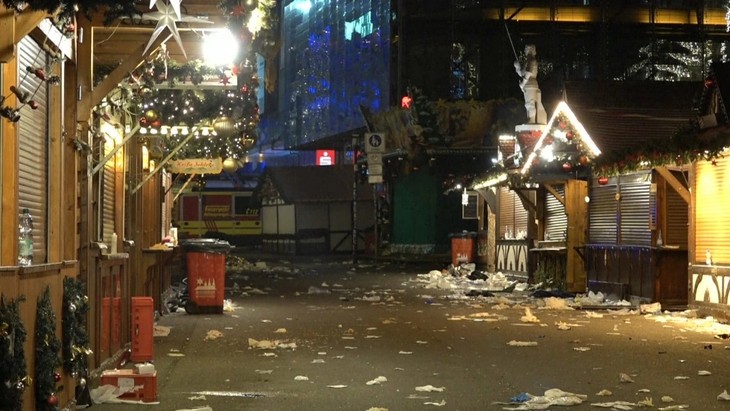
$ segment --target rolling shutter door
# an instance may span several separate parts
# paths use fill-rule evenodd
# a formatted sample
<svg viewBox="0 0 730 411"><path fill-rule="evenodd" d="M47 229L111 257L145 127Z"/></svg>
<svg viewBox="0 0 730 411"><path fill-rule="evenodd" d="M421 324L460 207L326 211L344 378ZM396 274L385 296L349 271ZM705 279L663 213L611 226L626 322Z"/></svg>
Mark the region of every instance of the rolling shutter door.
<svg viewBox="0 0 730 411"><path fill-rule="evenodd" d="M730 232L727 228L727 223L730 219L730 207L725 206L730 200L730 159L726 156L730 155L727 150L723 153L726 157L718 159L716 167L709 162L702 161L696 164L695 180L693 184L695 191L696 222L695 231L696 251L694 264L705 264L705 252L710 249L713 259L713 264L725 265L730 263Z"/></svg>
<svg viewBox="0 0 730 411"><path fill-rule="evenodd" d="M564 239L567 228L567 215L565 212L565 208L561 202L550 193L546 193L545 212L545 234L549 236L550 239ZM565 193L564 185L555 185L554 188L560 195L564 197Z"/></svg>
<svg viewBox="0 0 730 411"><path fill-rule="evenodd" d="M618 212L615 197L617 187L615 184L599 186L598 181L594 179L591 191L591 196L589 206L589 242L593 244L617 244L617 234Z"/></svg>
<svg viewBox="0 0 730 411"><path fill-rule="evenodd" d="M118 157L118 153L112 157L104 164L102 178L102 241L106 244L110 245L112 240L112 234L116 231L115 222L116 196L116 161ZM108 155L114 148L114 141L112 137L104 135L104 156Z"/></svg>
<svg viewBox="0 0 730 411"><path fill-rule="evenodd" d="M27 72L26 67L46 67L48 59L47 54L34 40L27 36L18 43L17 51L18 75L17 84L20 89L29 93L32 99L38 103L38 107L35 111L27 105L20 108L21 119L18 123L18 149L19 153L18 166L18 209L28 208L33 218L34 264L46 263L47 257L48 178L48 86L34 75Z"/></svg>
<svg viewBox="0 0 730 411"><path fill-rule="evenodd" d="M688 218L689 210L688 205L676 191L672 187L667 187L666 194L666 208L665 219L667 229L663 239L665 245L677 245L685 249L688 245Z"/></svg>
<svg viewBox="0 0 730 411"><path fill-rule="evenodd" d="M641 175L622 176L619 190L621 195L619 203L620 213L620 244L624 245L651 246L651 234L649 223L651 215L650 202L650 190L651 182L648 174L645 173ZM624 180L629 180L625 183L624 184Z"/></svg>
<svg viewBox="0 0 730 411"><path fill-rule="evenodd" d="M513 230L514 221L515 197L514 193L505 187L499 187L499 234L500 238L505 238L507 227L510 226L510 230Z"/></svg>

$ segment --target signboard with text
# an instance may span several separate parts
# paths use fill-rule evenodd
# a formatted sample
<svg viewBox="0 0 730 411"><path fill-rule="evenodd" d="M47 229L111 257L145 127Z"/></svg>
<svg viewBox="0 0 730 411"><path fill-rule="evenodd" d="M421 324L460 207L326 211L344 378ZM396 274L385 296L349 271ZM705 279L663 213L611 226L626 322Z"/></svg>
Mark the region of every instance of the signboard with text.
<svg viewBox="0 0 730 411"><path fill-rule="evenodd" d="M185 174L219 174L222 170L222 159L218 158L212 159L200 158L198 159L189 159L173 160L169 162L172 173Z"/></svg>

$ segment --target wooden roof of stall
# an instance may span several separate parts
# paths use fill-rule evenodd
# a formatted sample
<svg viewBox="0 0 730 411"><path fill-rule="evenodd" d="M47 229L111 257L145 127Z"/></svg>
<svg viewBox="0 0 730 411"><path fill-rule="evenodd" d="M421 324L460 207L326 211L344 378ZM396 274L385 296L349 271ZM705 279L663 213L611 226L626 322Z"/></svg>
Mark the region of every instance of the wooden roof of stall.
<svg viewBox="0 0 730 411"><path fill-rule="evenodd" d="M694 107L702 89L702 84L697 82L617 82L578 81L565 83L565 100L588 132L593 140L604 154L632 147L642 142L657 139L668 139L681 127L687 124L695 115Z"/></svg>
<svg viewBox="0 0 730 411"><path fill-rule="evenodd" d="M352 166L308 167L291 166L287 167L271 167L266 169L264 187L262 193L263 198L275 193L269 190L275 190L286 203L321 203L353 201L353 182L354 176ZM366 183L358 183L358 201L368 201L373 199L372 187Z"/></svg>

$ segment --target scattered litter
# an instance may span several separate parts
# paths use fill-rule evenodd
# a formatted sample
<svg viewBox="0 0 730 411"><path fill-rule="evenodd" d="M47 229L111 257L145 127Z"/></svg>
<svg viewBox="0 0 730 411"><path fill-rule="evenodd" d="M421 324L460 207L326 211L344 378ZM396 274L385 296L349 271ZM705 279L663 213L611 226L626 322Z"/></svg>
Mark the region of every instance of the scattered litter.
<svg viewBox="0 0 730 411"><path fill-rule="evenodd" d="M443 392L445 389L445 387L436 387L432 385L428 385L415 387L415 391L422 392Z"/></svg>
<svg viewBox="0 0 730 411"><path fill-rule="evenodd" d="M205 395L198 395L194 396L188 397L189 400L206 400L206 399Z"/></svg>
<svg viewBox="0 0 730 411"><path fill-rule="evenodd" d="M256 370L254 371L258 374L272 374L273 370Z"/></svg>
<svg viewBox="0 0 730 411"><path fill-rule="evenodd" d="M572 310L575 308L570 307L565 299L561 298L553 297L548 297L543 300L545 304L543 309L560 310Z"/></svg>
<svg viewBox="0 0 730 411"><path fill-rule="evenodd" d="M262 355L265 357L277 357L278 355L276 353L270 352L266 352Z"/></svg>
<svg viewBox="0 0 730 411"><path fill-rule="evenodd" d="M334 385L327 385L328 388L333 388L338 389L342 388L346 388L349 386L342 384L336 384Z"/></svg>
<svg viewBox="0 0 730 411"><path fill-rule="evenodd" d="M687 376L676 376L675 375L674 380L687 380L690 378Z"/></svg>
<svg viewBox="0 0 730 411"><path fill-rule="evenodd" d="M170 349L170 350L167 355L171 357L183 357L186 355L182 353L177 349Z"/></svg>
<svg viewBox="0 0 730 411"><path fill-rule="evenodd" d="M709 371L705 370L699 370L698 373L699 376L709 376L713 374Z"/></svg>
<svg viewBox="0 0 730 411"><path fill-rule="evenodd" d="M169 335L171 331L171 327L159 325L156 324L154 327L153 336L156 337L165 337Z"/></svg>
<svg viewBox="0 0 730 411"><path fill-rule="evenodd" d="M278 328L278 329L273 332L277 334L287 333L287 332L286 328Z"/></svg>
<svg viewBox="0 0 730 411"><path fill-rule="evenodd" d="M362 297L361 298L362 301L371 302L377 302L381 301L381 297L377 295L366 295Z"/></svg>
<svg viewBox="0 0 730 411"><path fill-rule="evenodd" d="M717 400L724 401L730 401L730 394L728 394L727 390L724 390L722 393L717 396Z"/></svg>
<svg viewBox="0 0 730 411"><path fill-rule="evenodd" d="M640 304L640 313L645 314L654 314L661 313L662 307L661 308L661 303L657 302L649 304Z"/></svg>
<svg viewBox="0 0 730 411"><path fill-rule="evenodd" d="M650 390L646 388L643 388L636 391L639 393L648 393L652 392Z"/></svg>
<svg viewBox="0 0 730 411"><path fill-rule="evenodd" d="M372 407L366 410L367 411L390 411L386 408L378 407Z"/></svg>
<svg viewBox="0 0 730 411"><path fill-rule="evenodd" d="M310 362L313 364L319 364L327 362L323 359L314 359Z"/></svg>
<svg viewBox="0 0 730 411"><path fill-rule="evenodd" d="M249 337L248 341L249 345L249 349L253 349L270 350L278 348L285 349L296 349L296 343L292 342L288 343L277 340L257 340Z"/></svg>
<svg viewBox="0 0 730 411"><path fill-rule="evenodd" d="M516 407L502 408L506 410L542 410L547 409L551 406L569 406L581 404L587 399L587 395L571 393L555 388L545 391L544 396L535 396L531 394L525 394L517 401L512 401L507 403L503 402L495 402L495 404L506 404L519 405Z"/></svg>
<svg viewBox="0 0 730 411"><path fill-rule="evenodd" d="M540 321L537 317L533 315L530 308L529 307L525 307L525 311L524 315L520 318L520 321L526 323L539 323Z"/></svg>
<svg viewBox="0 0 730 411"><path fill-rule="evenodd" d="M410 355L414 352L410 351L399 351L398 354L405 355Z"/></svg>
<svg viewBox="0 0 730 411"><path fill-rule="evenodd" d="M559 330L563 330L563 331L572 329L570 328L572 327L568 324L564 322L561 321L556 323L555 324Z"/></svg>
<svg viewBox="0 0 730 411"><path fill-rule="evenodd" d="M206 335L204 339L205 341L214 340L223 337L223 333L217 330L209 330Z"/></svg>
<svg viewBox="0 0 730 411"><path fill-rule="evenodd" d="M443 401L436 403L438 402L424 402L424 405L432 405L441 407L442 406L446 405L446 401L445 400L441 400Z"/></svg>
<svg viewBox="0 0 730 411"><path fill-rule="evenodd" d="M428 342L426 341L421 340L417 340L416 343L419 344L428 344Z"/></svg>
<svg viewBox="0 0 730 411"><path fill-rule="evenodd" d="M586 311L586 317L589 318L603 318L604 316L603 314L594 312L592 311Z"/></svg>
<svg viewBox="0 0 730 411"><path fill-rule="evenodd" d="M235 303L231 302L233 301L229 299L225 299L224 302L223 307L223 311L226 312L231 312L235 311L236 307Z"/></svg>
<svg viewBox="0 0 730 411"><path fill-rule="evenodd" d="M647 406L651 407L653 405L646 405L638 403L634 403L626 401L613 401L615 402L591 403L591 406L603 408L610 408L613 410L633 410L633 407L647 407Z"/></svg>
<svg viewBox="0 0 730 411"><path fill-rule="evenodd" d="M666 395L661 397L661 401L665 403L671 403L676 401L670 396L666 396Z"/></svg>
<svg viewBox="0 0 730 411"><path fill-rule="evenodd" d="M203 406L205 407L201 407L190 409L178 409L175 411L213 411L213 409L212 408L208 406Z"/></svg>
<svg viewBox="0 0 730 411"><path fill-rule="evenodd" d="M383 376L379 376L374 379L367 382L366 385L379 385L384 382L387 382L387 378Z"/></svg>
<svg viewBox="0 0 730 411"><path fill-rule="evenodd" d="M575 347L572 349L576 351L583 352L590 351L592 349L589 347Z"/></svg>
<svg viewBox="0 0 730 411"><path fill-rule="evenodd" d="M611 390L603 389L597 393L595 394L598 396L611 396L612 394Z"/></svg>
<svg viewBox="0 0 730 411"><path fill-rule="evenodd" d="M294 377L295 382L296 381L309 381L309 379L307 376L299 375L298 375Z"/></svg>
<svg viewBox="0 0 730 411"><path fill-rule="evenodd" d="M511 340L506 344L511 346L520 347L537 346L539 344L535 341L521 341Z"/></svg>
<svg viewBox="0 0 730 411"><path fill-rule="evenodd" d="M310 286L307 293L311 295L327 294L331 294L331 291L327 289L323 289L315 286Z"/></svg>
<svg viewBox="0 0 730 411"><path fill-rule="evenodd" d="M672 405L670 406L657 408L658 411L667 411L684 410L689 409L689 405Z"/></svg>
<svg viewBox="0 0 730 411"><path fill-rule="evenodd" d="M633 383L634 381L628 374L624 373L620 373L619 378L620 382L623 383Z"/></svg>

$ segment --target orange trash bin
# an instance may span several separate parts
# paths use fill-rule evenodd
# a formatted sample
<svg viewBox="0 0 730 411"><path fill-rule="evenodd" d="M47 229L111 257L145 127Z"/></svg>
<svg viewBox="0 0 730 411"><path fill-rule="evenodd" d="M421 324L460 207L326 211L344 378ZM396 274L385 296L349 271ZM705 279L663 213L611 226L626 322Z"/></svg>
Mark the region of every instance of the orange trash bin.
<svg viewBox="0 0 730 411"><path fill-rule="evenodd" d="M452 265L456 267L462 264L474 262L474 236L470 233L460 233L452 236L451 243Z"/></svg>
<svg viewBox="0 0 730 411"><path fill-rule="evenodd" d="M212 239L191 239L180 243L186 253L186 258L188 281L188 290L189 298L184 308L188 314L210 313L219 314L223 312L225 286L226 256L231 247L227 241Z"/></svg>

